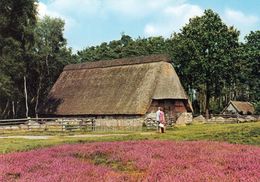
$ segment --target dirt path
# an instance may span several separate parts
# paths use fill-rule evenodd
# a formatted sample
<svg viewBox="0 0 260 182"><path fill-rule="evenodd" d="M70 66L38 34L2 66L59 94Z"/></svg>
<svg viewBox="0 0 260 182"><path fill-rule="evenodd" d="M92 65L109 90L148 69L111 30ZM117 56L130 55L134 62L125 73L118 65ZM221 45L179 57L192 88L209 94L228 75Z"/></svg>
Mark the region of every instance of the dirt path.
<svg viewBox="0 0 260 182"><path fill-rule="evenodd" d="M75 138L86 138L97 137L112 136L126 136L130 134L87 134L85 135L78 135L66 136L62 136L60 137ZM0 136L0 139L15 138L30 139L50 139L58 136Z"/></svg>
<svg viewBox="0 0 260 182"><path fill-rule="evenodd" d="M15 138L30 139L48 139L54 137L52 136L0 136L0 139Z"/></svg>

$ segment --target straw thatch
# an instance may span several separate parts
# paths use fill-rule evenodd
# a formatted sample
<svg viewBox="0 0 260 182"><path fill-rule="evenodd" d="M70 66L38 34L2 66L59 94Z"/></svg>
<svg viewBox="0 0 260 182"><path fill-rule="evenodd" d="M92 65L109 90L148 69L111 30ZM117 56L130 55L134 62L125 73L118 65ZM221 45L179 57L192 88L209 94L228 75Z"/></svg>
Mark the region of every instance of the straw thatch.
<svg viewBox="0 0 260 182"><path fill-rule="evenodd" d="M111 61L102 61L66 66L64 70L50 92L48 101L44 107L43 112L46 114L65 115L142 115L146 113L153 99L181 99L187 101L187 97L178 77L167 56L149 56L115 60Z"/></svg>
<svg viewBox="0 0 260 182"><path fill-rule="evenodd" d="M243 114L253 114L255 111L253 104L249 103L251 102L235 101L230 101L226 108L223 111L223 113L227 113L230 107L235 109L236 113Z"/></svg>

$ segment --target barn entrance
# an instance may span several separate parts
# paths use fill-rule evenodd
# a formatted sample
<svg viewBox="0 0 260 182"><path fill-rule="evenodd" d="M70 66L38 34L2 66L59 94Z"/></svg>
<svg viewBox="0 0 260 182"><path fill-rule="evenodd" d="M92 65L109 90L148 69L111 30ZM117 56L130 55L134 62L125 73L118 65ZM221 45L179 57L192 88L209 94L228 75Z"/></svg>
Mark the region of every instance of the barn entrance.
<svg viewBox="0 0 260 182"><path fill-rule="evenodd" d="M153 113L157 111L158 107L162 107L165 114L165 118L167 122L167 123L172 124L170 123L175 123L180 114L187 111L186 105L188 104L186 100L176 99L153 99L149 109L148 112L149 113Z"/></svg>

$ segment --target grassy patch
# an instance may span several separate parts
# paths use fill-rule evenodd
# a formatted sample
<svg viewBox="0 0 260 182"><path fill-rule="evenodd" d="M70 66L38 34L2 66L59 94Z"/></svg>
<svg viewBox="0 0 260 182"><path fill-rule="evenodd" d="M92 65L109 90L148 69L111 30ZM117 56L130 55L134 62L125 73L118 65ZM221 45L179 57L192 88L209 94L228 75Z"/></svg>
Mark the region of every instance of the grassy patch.
<svg viewBox="0 0 260 182"><path fill-rule="evenodd" d="M21 175L20 173L7 173L7 180L13 181L20 180L18 179L22 176Z"/></svg>
<svg viewBox="0 0 260 182"><path fill-rule="evenodd" d="M114 141L144 140L179 140L177 141L197 140L225 141L225 142L241 144L260 145L260 122L254 122L252 123L230 124L197 124L185 126L180 126L166 129L166 133L162 134L158 133L154 130L145 131L139 132L117 132L126 134L127 135L114 135L98 137L94 135L101 134L111 134L110 132L106 133L102 132L88 132L84 133L80 132L70 133L56 133L56 136L50 138L46 140L40 139L34 140L13 138L5 139L0 139L0 153L7 153L15 151L25 151L37 148L46 147L64 143L80 143L91 142ZM76 134L86 134L91 135L93 134L93 137L70 138L66 136ZM22 135L32 135L32 132L26 132ZM44 133L37 133L42 135ZM13 132L12 135L16 135ZM111 133L115 134L115 132Z"/></svg>
<svg viewBox="0 0 260 182"><path fill-rule="evenodd" d="M0 153L8 153L16 151L27 151L33 149L45 147L56 145L64 142L62 139L56 138L58 139L44 140L37 140L21 139L17 138L19 139L10 138L12 139L0 139Z"/></svg>
<svg viewBox="0 0 260 182"><path fill-rule="evenodd" d="M113 169L117 171L126 172L135 172L133 173L139 172L132 164L132 162L123 162L119 160L112 159L108 154L98 151L89 155L87 155L79 153L74 154L73 156L81 160L85 160L94 164L95 165L100 165L108 167Z"/></svg>

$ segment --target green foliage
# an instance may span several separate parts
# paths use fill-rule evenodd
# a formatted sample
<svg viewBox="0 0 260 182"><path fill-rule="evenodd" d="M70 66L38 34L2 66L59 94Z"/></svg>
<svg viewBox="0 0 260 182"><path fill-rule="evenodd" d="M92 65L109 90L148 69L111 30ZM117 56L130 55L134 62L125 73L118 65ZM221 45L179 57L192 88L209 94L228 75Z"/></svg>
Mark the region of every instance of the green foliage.
<svg viewBox="0 0 260 182"><path fill-rule="evenodd" d="M0 88L0 118L21 117L25 117L25 101L23 79L26 76L29 107L29 115L33 116L38 113L38 107L46 98L47 94L61 72L64 66L77 59L72 57L72 51L66 47L67 43L63 35L64 27L64 23L61 19L55 18L45 17L42 19L36 19L36 0L28 0L8 1L4 0L0 2Z"/></svg>
<svg viewBox="0 0 260 182"><path fill-rule="evenodd" d="M89 47L83 50L78 52L78 59L82 62L90 61L105 60L121 58L126 57L140 56L145 55L155 54L166 53L168 48L168 44L167 40L162 37L158 37L140 38L133 40L130 36L126 35L123 34L120 40L114 40L108 43L103 43L97 46L95 46Z"/></svg>
<svg viewBox="0 0 260 182"><path fill-rule="evenodd" d="M54 83L62 71L63 67L68 64L72 63L72 54L71 49L66 48L67 42L63 35L64 27L65 24L64 21L58 18L51 18L46 16L42 19L38 20L37 24L34 31L35 40L35 44L31 53L33 58L28 67L28 82L35 87L29 89L31 101L31 114L38 114L38 106L45 101L48 93Z"/></svg>
<svg viewBox="0 0 260 182"><path fill-rule="evenodd" d="M235 71L232 66L235 62L234 58L234 52L238 46L238 40L239 32L235 29L224 24L218 15L211 10L206 10L203 16L190 19L189 23L182 28L180 33L174 33L172 37L172 49L171 54L173 58L176 69L182 79L186 89L189 88L195 89L199 92L202 88L205 89L206 102L206 112L210 109L209 103L212 96L220 96L225 84L229 84Z"/></svg>
<svg viewBox="0 0 260 182"><path fill-rule="evenodd" d="M260 115L260 101L254 103L255 110L255 114L256 114Z"/></svg>
<svg viewBox="0 0 260 182"><path fill-rule="evenodd" d="M236 71L233 78L233 82L230 87L231 89L226 91L233 93L234 93L234 100L257 102L260 100L260 79L259 81L260 69L260 32L259 30L254 32L250 32L250 34L245 37L245 43L241 43L239 47L236 49L235 58L236 62L233 66Z"/></svg>
<svg viewBox="0 0 260 182"><path fill-rule="evenodd" d="M29 48L33 45L34 41L33 31L32 27L35 26L36 20L36 7L35 0L2 0L0 3L0 63L0 87L1 85L0 94L0 118L6 117L10 116L10 109L11 105L10 103L15 101L15 103L22 102L23 96L23 92L22 81L23 77L26 73L26 65L29 61Z"/></svg>
<svg viewBox="0 0 260 182"><path fill-rule="evenodd" d="M38 1L32 0L1 0L0 5L0 32L1 38L6 39L4 38L12 38L20 43L21 43L21 47L25 50L28 45L28 43L33 43L32 29L29 29L36 24L36 2ZM6 45L1 45L1 49ZM5 40L0 41L3 42L1 41L5 42Z"/></svg>
<svg viewBox="0 0 260 182"><path fill-rule="evenodd" d="M244 53L243 57L247 64L245 64L249 67L245 70L244 71L247 76L248 83L250 95L250 100L256 101L260 101L260 78L259 80L260 72L260 30L257 31L253 32L252 32L245 38L246 42L244 45Z"/></svg>

